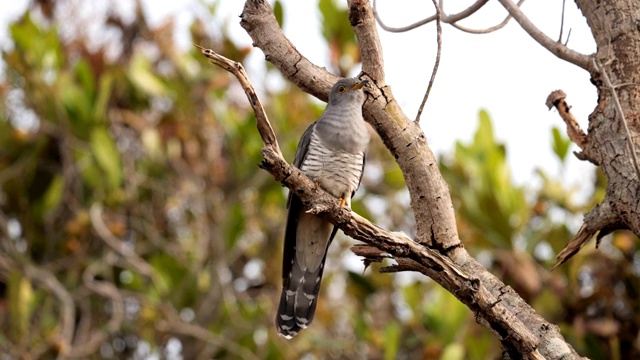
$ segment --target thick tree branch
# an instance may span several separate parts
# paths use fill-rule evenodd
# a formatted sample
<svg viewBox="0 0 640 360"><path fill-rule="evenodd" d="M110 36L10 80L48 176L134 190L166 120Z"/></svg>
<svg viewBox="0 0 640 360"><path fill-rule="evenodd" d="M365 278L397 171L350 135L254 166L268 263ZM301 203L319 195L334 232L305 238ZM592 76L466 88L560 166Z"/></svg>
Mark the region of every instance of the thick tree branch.
<svg viewBox="0 0 640 360"><path fill-rule="evenodd" d="M460 246L455 221L455 216L448 187L439 171L433 154L427 145L426 138L419 125L408 119L394 98L390 88L386 86L368 86L366 90L369 95L363 107L363 113L366 121L370 123L393 154L403 173L411 198L411 205L415 216L418 229L417 239L421 242L430 243L437 240L436 247L446 250ZM328 92L338 78L323 69L309 63L295 48L284 35L279 27L268 3L256 0L246 1L241 18L241 24L253 39L254 43L265 53L265 57L279 69L285 77L309 93L326 101ZM359 25L353 28L359 40L365 42L364 47L371 50L367 54L375 60L382 57L375 27L375 21L368 1L350 1L350 21ZM374 78L365 72L364 76L369 78L375 85L385 83L383 78ZM307 61L300 71L292 71L303 61ZM363 63L369 61L363 57ZM366 44L371 41L377 44ZM384 75L374 71L379 76Z"/></svg>
<svg viewBox="0 0 640 360"><path fill-rule="evenodd" d="M276 139L272 130L261 134L265 146L262 151L264 159L260 166L273 175L275 179L292 190L303 202L308 207L324 216L353 238L375 246L379 250L390 254L401 263L418 263L425 274L438 282L472 309L481 323L485 324L501 340L510 344L522 354L528 354L529 358L540 358L537 349L539 342L526 326L501 304L502 298L496 298L475 278L468 276L449 259L441 254L410 239L403 233L388 231L377 226L346 208L340 206L338 200L327 193L308 178L300 171L286 162L280 153L276 151L277 144L266 144L269 139ZM249 101L259 102L256 94L240 64L227 59L208 49L202 49L202 53L215 64L234 74L240 80ZM261 111L256 116L258 122L267 122L257 126L261 129L272 129L262 107L254 107L254 111Z"/></svg>
<svg viewBox="0 0 640 360"><path fill-rule="evenodd" d="M448 188L441 175L421 129L402 112L388 86L378 86L384 81L366 72L360 77L369 77L372 82L365 90L368 96L363 108L363 116L374 128L396 159L403 173L411 198L411 206L416 217L418 231L415 242L403 235L388 232L364 221L349 211L338 207L338 201L325 193L268 147L263 150L264 168L302 199L305 204L326 210L325 218L341 228L348 235L371 244L396 257L413 260L433 270L434 280L451 291L476 314L477 321L494 331L508 353L524 358L537 358L538 352L547 359L576 358L575 352L560 335L558 328L545 321L510 288L493 276L467 253L458 239L454 212ZM286 38L278 26L268 3L258 0L247 0L242 17L241 24L270 61L290 80L315 96L326 99L333 76L312 64L306 64L297 71L292 71L302 61L306 61ZM359 40L379 43L375 30L375 21L368 1L349 1L350 19ZM463 293L450 290L458 277L466 287ZM477 296L486 290L487 303L478 300ZM488 307L495 307L499 317L493 317L494 312ZM382 76L381 70L370 72ZM381 54L374 45L374 54ZM475 278L479 281L476 291Z"/></svg>
<svg viewBox="0 0 640 360"><path fill-rule="evenodd" d="M355 32L360 47L362 62L362 71L370 77L374 81L378 88L385 86L384 63L382 52L382 47L375 27L371 28L370 24L375 23L375 19L371 11L366 11L368 7L368 0L348 0L349 14L349 20Z"/></svg>

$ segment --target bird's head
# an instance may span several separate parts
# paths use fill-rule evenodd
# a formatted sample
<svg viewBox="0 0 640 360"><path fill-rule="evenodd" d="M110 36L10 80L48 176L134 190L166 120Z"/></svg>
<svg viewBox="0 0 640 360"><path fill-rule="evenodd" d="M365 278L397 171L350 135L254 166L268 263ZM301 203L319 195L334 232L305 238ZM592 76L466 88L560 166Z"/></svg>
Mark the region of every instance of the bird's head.
<svg viewBox="0 0 640 360"><path fill-rule="evenodd" d="M366 98L363 88L368 82L368 80L361 80L357 78L347 78L340 80L333 86L329 95L329 104L333 106L344 104L356 104L361 107Z"/></svg>

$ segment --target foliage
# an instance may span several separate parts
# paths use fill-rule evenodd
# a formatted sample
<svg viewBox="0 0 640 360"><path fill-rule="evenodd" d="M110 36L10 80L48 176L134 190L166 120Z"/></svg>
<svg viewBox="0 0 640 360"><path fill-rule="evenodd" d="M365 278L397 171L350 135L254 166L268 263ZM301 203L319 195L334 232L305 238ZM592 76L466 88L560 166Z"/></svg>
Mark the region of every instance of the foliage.
<svg viewBox="0 0 640 360"><path fill-rule="evenodd" d="M173 358L267 358L334 357L476 359L498 358L501 350L491 333L476 323L472 313L434 282L408 274L381 275L376 264L366 271L347 249L352 242L340 236L331 248L320 302L314 325L290 342L276 336L272 323L279 294L281 250L286 192L259 168L261 144L243 94L230 76L207 63L195 49L180 49L172 42L172 20L152 29L138 6L133 23L108 14L101 30L119 34L112 42L97 43L75 30L73 38L61 35L63 25L83 28L82 17L57 18L38 1L9 29L14 47L4 52L5 78L1 83L0 159L0 309L0 348L10 358L50 358L61 353L82 358L116 358L158 356ZM439 161L454 198L461 238L467 247L552 322L558 324L580 353L599 359L638 355L635 337L638 332L638 278L635 243L627 233L617 233L596 252L585 252L554 273L547 272L554 257L575 231L571 221L603 195L602 176L596 176L594 195L585 204L559 180L539 171L540 188L531 189L513 184L506 161L507 149L495 140L489 114L482 111L477 132L470 143L457 143L453 153ZM412 233L414 226L400 169L376 137L368 155L363 185L352 208L385 228ZM292 85L276 91L265 90L263 100L286 157L292 160L299 135L323 110ZM323 21L333 69L342 76L354 70L360 57L344 10L330 0L318 4ZM241 62L251 50L235 46L224 31L208 32L205 23L214 23L216 6L211 6L212 13L192 23L191 40ZM555 130L553 148L564 165L570 142ZM287 9L277 5L279 22Z"/></svg>

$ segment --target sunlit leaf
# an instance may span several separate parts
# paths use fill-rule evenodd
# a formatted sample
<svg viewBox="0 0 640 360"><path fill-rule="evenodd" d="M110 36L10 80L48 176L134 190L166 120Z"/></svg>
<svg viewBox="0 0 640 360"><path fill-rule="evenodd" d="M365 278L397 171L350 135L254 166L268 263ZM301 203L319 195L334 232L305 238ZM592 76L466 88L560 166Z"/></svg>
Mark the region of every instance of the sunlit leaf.
<svg viewBox="0 0 640 360"><path fill-rule="evenodd" d="M465 350L462 344L460 343L453 343L446 346L440 359L443 360L461 360L465 359Z"/></svg>
<svg viewBox="0 0 640 360"><path fill-rule="evenodd" d="M386 325L384 329L384 360L392 360L397 358L398 351L400 344L400 328L397 323L393 322Z"/></svg>
<svg viewBox="0 0 640 360"><path fill-rule="evenodd" d="M10 273L8 284L9 305L9 312L11 320L12 336L16 339L20 339L26 334L29 325L30 309L30 304L33 299L33 290L29 281L23 275L16 271Z"/></svg>
<svg viewBox="0 0 640 360"><path fill-rule="evenodd" d="M151 64L148 59L142 56L134 56L128 72L131 79L135 85L143 91L150 95L159 96L166 94L168 89L155 73L151 67Z"/></svg>
<svg viewBox="0 0 640 360"><path fill-rule="evenodd" d="M552 127L552 133L553 139L552 148L554 152L562 162L564 162L568 153L571 144L571 140L567 137L563 137L561 131L556 127Z"/></svg>
<svg viewBox="0 0 640 360"><path fill-rule="evenodd" d="M56 175L53 179L43 197L42 204L42 210L45 215L49 212L55 209L59 204L62 198L64 187L64 179L61 175Z"/></svg>
<svg viewBox="0 0 640 360"><path fill-rule="evenodd" d="M115 189L119 187L122 181L122 171L120 155L115 144L111 138L107 129L100 127L96 127L91 134L91 148L96 161L100 168L105 172L107 183L110 189Z"/></svg>

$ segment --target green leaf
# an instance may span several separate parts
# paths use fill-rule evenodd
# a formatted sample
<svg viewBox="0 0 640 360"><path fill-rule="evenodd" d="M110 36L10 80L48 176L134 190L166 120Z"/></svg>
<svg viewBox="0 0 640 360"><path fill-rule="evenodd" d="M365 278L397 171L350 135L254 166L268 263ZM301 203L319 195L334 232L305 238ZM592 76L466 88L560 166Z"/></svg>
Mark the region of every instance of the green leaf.
<svg viewBox="0 0 640 360"><path fill-rule="evenodd" d="M111 94L113 86L114 78L110 72L106 72L99 78L99 86L96 100L95 101L93 109L93 118L97 120L104 119L107 112L107 107Z"/></svg>
<svg viewBox="0 0 640 360"><path fill-rule="evenodd" d="M99 167L104 171L109 189L113 190L118 188L122 181L122 171L120 155L113 140L111 138L106 128L98 127L91 132L91 148L94 157Z"/></svg>
<svg viewBox="0 0 640 360"><path fill-rule="evenodd" d="M393 322L386 325L384 329L384 360L392 360L397 358L398 351L400 343L400 336L401 330L398 324Z"/></svg>
<svg viewBox="0 0 640 360"><path fill-rule="evenodd" d="M60 175L56 175L51 182L43 197L42 206L42 210L44 215L46 215L53 210L58 206L62 198L64 187L64 178Z"/></svg>
<svg viewBox="0 0 640 360"><path fill-rule="evenodd" d="M448 345L447 345L443 351L442 355L440 359L443 360L461 360L465 359L465 351L463 345L460 343L453 343Z"/></svg>
<svg viewBox="0 0 640 360"><path fill-rule="evenodd" d="M142 56L135 56L129 69L129 76L134 85L149 95L159 96L164 95L168 92L168 89L158 76L152 71L152 65L148 59Z"/></svg>
<svg viewBox="0 0 640 360"><path fill-rule="evenodd" d="M28 280L17 271L12 271L9 277L8 286L9 304L8 304L11 323L12 335L17 339L22 339L26 334L29 324L29 318L31 313L29 305L33 299L33 290Z"/></svg>
<svg viewBox="0 0 640 360"><path fill-rule="evenodd" d="M74 69L77 79L81 86L81 89L88 98L92 100L94 99L96 89L94 77L90 66L86 60L82 59L75 65Z"/></svg>
<svg viewBox="0 0 640 360"><path fill-rule="evenodd" d="M567 137L563 137L561 131L557 127L553 127L552 130L553 139L552 148L554 152L562 162L564 162L568 154L571 143L571 140Z"/></svg>
<svg viewBox="0 0 640 360"><path fill-rule="evenodd" d="M283 12L283 7L281 1L277 0L276 0L273 7L273 12L275 16L279 26L281 29L283 26L284 17Z"/></svg>

